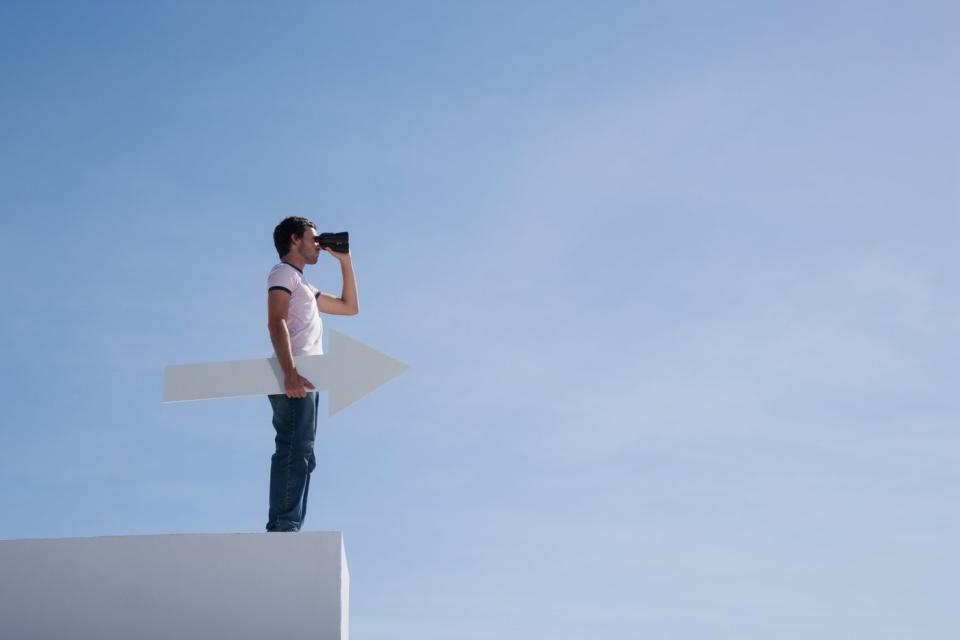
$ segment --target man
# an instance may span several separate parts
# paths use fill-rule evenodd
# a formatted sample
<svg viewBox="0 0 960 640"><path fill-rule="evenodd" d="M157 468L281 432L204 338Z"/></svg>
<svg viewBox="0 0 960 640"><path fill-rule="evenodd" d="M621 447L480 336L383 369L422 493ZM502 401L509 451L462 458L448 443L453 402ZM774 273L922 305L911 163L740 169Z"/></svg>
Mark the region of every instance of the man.
<svg viewBox="0 0 960 640"><path fill-rule="evenodd" d="M285 394L268 395L273 411L276 448L271 460L269 507L267 531L298 531L303 523L306 510L310 475L316 464L313 448L318 410L318 394L311 382L299 374L293 357L303 354L322 354L322 323L319 312L338 315L354 315L358 313L358 296L351 255L324 249L340 262L343 280L342 295L338 298L320 291L304 279L303 270L306 264L316 264L321 251L316 240L316 227L310 220L300 217L287 217L274 229L274 243L282 262L273 267L268 277L268 325L270 337L284 377Z"/></svg>

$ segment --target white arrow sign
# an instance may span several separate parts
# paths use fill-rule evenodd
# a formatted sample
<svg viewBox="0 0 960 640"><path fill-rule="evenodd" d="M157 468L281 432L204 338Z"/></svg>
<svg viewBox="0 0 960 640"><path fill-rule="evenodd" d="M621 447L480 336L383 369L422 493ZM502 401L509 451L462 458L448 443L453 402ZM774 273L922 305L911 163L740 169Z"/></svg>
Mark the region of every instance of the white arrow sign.
<svg viewBox="0 0 960 640"><path fill-rule="evenodd" d="M330 329L329 353L324 355L304 355L294 357L298 372L315 386L317 391L329 390L328 415L332 416L377 388L406 371L408 366L338 332ZM165 371L163 402L173 402L245 396L284 394L283 376L278 360L274 358L168 366Z"/></svg>

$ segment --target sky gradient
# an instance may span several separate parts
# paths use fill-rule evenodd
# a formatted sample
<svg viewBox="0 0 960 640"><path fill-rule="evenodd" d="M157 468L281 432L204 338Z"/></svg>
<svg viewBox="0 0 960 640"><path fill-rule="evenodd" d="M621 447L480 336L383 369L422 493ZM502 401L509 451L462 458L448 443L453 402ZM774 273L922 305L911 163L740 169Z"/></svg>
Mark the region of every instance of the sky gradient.
<svg viewBox="0 0 960 640"><path fill-rule="evenodd" d="M284 215L308 215L324 231L349 231L362 311L355 317L324 317L325 324L410 365L407 373L320 426L306 530L343 530L351 571L351 632L356 640L656 638L948 640L960 629L953 593L960 568L960 443L956 378L960 316L956 243L960 229L960 50L955 3L317 2L24 2L0 1L0 271L10 304L0 319L4 416L0 422L0 538L260 531L265 523L272 427L266 398L161 405L164 365L269 356L264 281L276 259L271 230ZM305 277L322 290L340 294L339 268L323 255Z"/></svg>

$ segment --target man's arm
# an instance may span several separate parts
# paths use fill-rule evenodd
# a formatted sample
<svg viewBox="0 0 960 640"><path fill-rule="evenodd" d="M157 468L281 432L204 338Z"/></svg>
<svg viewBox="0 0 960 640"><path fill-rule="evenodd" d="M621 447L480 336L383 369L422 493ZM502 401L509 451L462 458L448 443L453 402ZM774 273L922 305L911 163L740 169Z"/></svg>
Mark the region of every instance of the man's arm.
<svg viewBox="0 0 960 640"><path fill-rule="evenodd" d="M284 383L286 395L292 398L305 398L307 388L312 389L316 388L307 379L300 376L295 367L289 332L287 325L287 318L291 294L282 289L275 289L268 292L268 328L272 343L284 376Z"/></svg>
<svg viewBox="0 0 960 640"><path fill-rule="evenodd" d="M330 294L320 292L316 299L319 312L335 315L356 315L359 311L358 297L355 273L353 268L351 254L326 250L340 261L343 279L343 287L340 299Z"/></svg>

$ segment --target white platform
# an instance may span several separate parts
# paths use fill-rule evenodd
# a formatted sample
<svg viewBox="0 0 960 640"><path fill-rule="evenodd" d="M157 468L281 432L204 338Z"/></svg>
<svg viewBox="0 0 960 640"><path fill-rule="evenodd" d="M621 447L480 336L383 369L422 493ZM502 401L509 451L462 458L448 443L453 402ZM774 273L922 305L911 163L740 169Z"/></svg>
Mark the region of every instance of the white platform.
<svg viewBox="0 0 960 640"><path fill-rule="evenodd" d="M349 575L340 532L284 533L130 536L118 537L0 540L0 638L19 639L150 640L299 638L305 640L348 640Z"/></svg>

